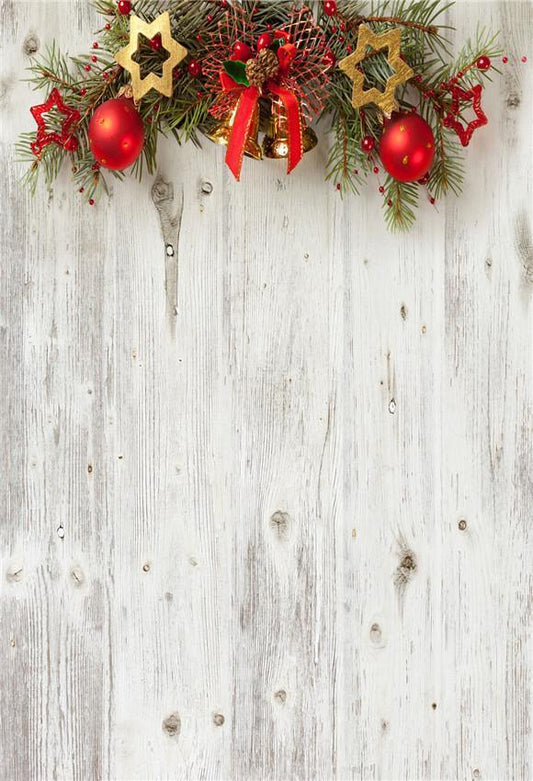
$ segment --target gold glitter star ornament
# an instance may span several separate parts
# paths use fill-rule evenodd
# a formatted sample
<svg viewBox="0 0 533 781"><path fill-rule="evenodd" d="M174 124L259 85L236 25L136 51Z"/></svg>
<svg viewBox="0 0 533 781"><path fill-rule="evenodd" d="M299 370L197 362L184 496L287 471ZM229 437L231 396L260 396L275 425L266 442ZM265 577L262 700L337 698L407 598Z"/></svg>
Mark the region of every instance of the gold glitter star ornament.
<svg viewBox="0 0 533 781"><path fill-rule="evenodd" d="M128 45L116 53L115 59L123 68L131 74L131 83L134 101L138 102L150 89L154 89L167 97L171 97L173 89L172 80L172 71L187 55L187 49L172 38L169 13L165 12L150 23L145 22L135 15L130 16L130 39ZM139 46L139 34L144 36L151 41L158 33L161 37L162 48L168 52L169 56L163 63L161 77L153 73L149 73L145 78L141 78L140 65L132 59Z"/></svg>
<svg viewBox="0 0 533 781"><path fill-rule="evenodd" d="M379 106L385 115L389 116L399 107L395 97L395 89L410 79L414 74L412 70L401 57L401 31L398 27L381 34L375 34L367 25L361 24L359 28L356 50L351 54L339 62L339 68L351 78L353 82L352 106L357 109L371 102ZM368 48L373 52L377 52L387 49L387 62L394 71L387 81L383 93L374 87L364 91L364 73L358 66L368 55Z"/></svg>

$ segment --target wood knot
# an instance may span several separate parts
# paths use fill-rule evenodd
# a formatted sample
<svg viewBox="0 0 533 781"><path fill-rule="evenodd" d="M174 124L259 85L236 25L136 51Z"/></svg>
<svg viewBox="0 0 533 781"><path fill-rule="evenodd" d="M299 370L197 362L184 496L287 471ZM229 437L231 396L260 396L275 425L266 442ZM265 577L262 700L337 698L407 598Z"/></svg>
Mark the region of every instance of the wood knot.
<svg viewBox="0 0 533 781"><path fill-rule="evenodd" d="M26 36L22 48L24 53L28 56L32 56L36 54L40 47L40 43L39 39L35 33L31 33Z"/></svg>
<svg viewBox="0 0 533 781"><path fill-rule="evenodd" d="M172 201L174 197L174 189L172 183L165 181L162 176L158 175L152 187L151 193L154 204L159 205L167 201Z"/></svg>
<svg viewBox="0 0 533 781"><path fill-rule="evenodd" d="M382 641L382 632L381 628L378 623L373 623L370 629L370 638L371 642L375 645L380 645Z"/></svg>
<svg viewBox="0 0 533 781"><path fill-rule="evenodd" d="M521 99L520 95L515 92L511 92L508 96L506 100L506 104L508 108L515 110L519 107L521 103Z"/></svg>
<svg viewBox="0 0 533 781"><path fill-rule="evenodd" d="M175 738L179 737L181 730L181 721L179 716L177 712L175 712L162 721L162 728L165 733L170 737Z"/></svg>
<svg viewBox="0 0 533 781"><path fill-rule="evenodd" d="M400 596L403 596L404 591L417 569L417 563L416 556L413 551L402 545L400 552L400 561L394 575L394 582Z"/></svg>
<svg viewBox="0 0 533 781"><path fill-rule="evenodd" d="M218 727L222 726L225 722L225 718L223 714L219 713L215 713L214 715L213 713L213 723Z"/></svg>
<svg viewBox="0 0 533 781"><path fill-rule="evenodd" d="M276 691L274 695L275 700L279 703L281 704L285 704L287 700L287 694L285 690L281 689L277 691Z"/></svg>
<svg viewBox="0 0 533 781"><path fill-rule="evenodd" d="M291 519L287 513L280 511L274 512L269 521L270 527L279 540L284 540L288 539Z"/></svg>
<svg viewBox="0 0 533 781"><path fill-rule="evenodd" d="M431 707L434 710L438 709L437 708L437 704L436 702L432 702Z"/></svg>

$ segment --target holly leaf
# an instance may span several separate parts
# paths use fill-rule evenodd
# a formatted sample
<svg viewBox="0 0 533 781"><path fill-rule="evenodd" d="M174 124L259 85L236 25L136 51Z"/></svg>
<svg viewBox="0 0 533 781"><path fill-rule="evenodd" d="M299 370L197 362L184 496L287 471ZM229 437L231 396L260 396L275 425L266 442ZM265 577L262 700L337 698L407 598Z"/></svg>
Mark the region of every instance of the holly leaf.
<svg viewBox="0 0 533 781"><path fill-rule="evenodd" d="M246 73L246 68L245 63L239 60L232 61L224 61L223 65L224 69L229 76L238 84L249 86L249 82Z"/></svg>

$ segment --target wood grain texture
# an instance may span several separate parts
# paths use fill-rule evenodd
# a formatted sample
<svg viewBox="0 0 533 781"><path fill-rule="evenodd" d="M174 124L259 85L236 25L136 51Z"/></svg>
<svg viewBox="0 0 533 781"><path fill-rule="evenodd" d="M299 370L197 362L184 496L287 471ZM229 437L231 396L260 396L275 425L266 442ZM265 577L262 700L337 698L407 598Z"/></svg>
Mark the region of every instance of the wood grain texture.
<svg viewBox="0 0 533 781"><path fill-rule="evenodd" d="M12 144L28 120L33 95L20 81L29 55L54 38L74 53L85 49L97 22L86 2L2 2L0 98L2 181L0 323L2 365L0 403L1 435L0 778L13 781L86 779L387 780L411 779L525 781L532 778L533 410L532 67L533 5L525 2L460 3L452 13L459 39L474 32L477 21L499 27L511 62L485 93L491 119L470 147L464 197L421 208L419 223L407 237L386 234L373 187L362 198L341 200L323 179L324 143L286 180L282 164L246 162L241 186L230 180L220 149L162 144L155 181L118 186L109 202L90 210L65 183L33 200L19 185Z"/></svg>

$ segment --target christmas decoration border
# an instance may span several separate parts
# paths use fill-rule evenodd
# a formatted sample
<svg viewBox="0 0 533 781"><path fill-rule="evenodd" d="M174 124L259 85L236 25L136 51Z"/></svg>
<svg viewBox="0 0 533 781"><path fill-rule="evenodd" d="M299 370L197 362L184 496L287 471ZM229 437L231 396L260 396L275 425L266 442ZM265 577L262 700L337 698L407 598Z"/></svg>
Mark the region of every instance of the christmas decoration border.
<svg viewBox="0 0 533 781"><path fill-rule="evenodd" d="M29 69L32 88L47 91L47 101L31 109L39 127L21 135L17 147L19 159L30 164L23 180L34 192L41 174L50 189L67 158L77 191L92 205L108 190L107 175L124 178L123 170L105 170L93 139L95 110L100 109L100 123L105 128L105 103L132 97L130 74L115 60L122 50L134 51L130 37L130 16L136 16L148 29L161 14L169 14L172 37L185 60L172 71L172 95L168 97L151 89L136 106L144 127L143 150L129 171L138 177L155 172L158 134L172 135L179 144L189 141L199 145L204 136L228 144L227 160L238 179L244 156L288 156L291 170L314 144L311 120L326 122L331 140L325 176L341 194L358 193L365 181L375 181L380 193L385 220L390 229L408 229L413 224L421 193L433 203L448 192L460 194L464 175L462 146L467 146L475 130L488 122L480 104L483 85L496 72L495 59L501 55L495 34L479 28L454 59L450 52L450 29L443 16L452 5L444 0L417 0L410 4L397 0L366 3L355 0L314 0L306 4L293 0L135 0L94 0L93 4L104 20L88 53L67 59L53 43L44 56L34 60ZM142 73L152 74L163 68L166 50L158 34L152 40L138 38L135 64L138 90ZM282 133L287 152L273 151L271 132ZM474 107L477 119L466 123L465 108ZM267 133L262 148L255 137L259 129ZM247 178L253 176L252 164L245 161ZM385 46L394 46L394 55L384 56ZM425 156L418 153L424 139ZM63 113L53 112L53 104Z"/></svg>

